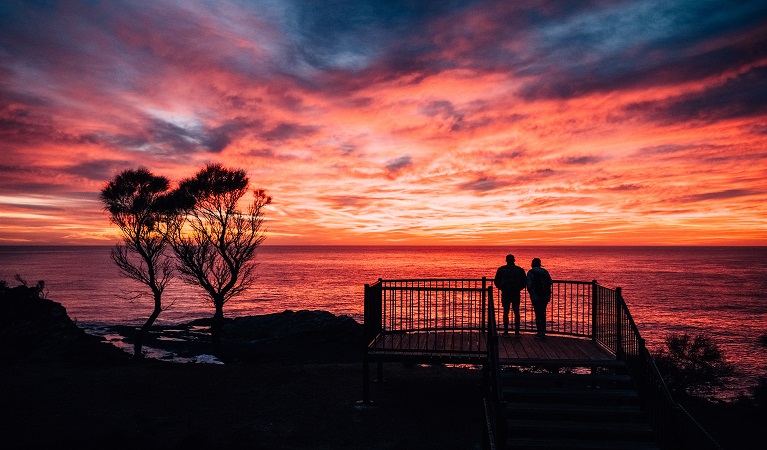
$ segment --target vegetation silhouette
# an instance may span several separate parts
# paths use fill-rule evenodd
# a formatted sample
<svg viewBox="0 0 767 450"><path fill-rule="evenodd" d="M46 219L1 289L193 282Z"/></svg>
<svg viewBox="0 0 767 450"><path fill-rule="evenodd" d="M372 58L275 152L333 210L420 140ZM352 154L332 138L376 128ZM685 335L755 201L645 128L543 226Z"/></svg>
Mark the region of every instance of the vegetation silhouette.
<svg viewBox="0 0 767 450"><path fill-rule="evenodd" d="M672 392L694 395L705 395L715 388L723 386L728 377L734 375L734 367L726 359L724 354L716 343L707 335L702 333L692 336L686 332L681 334L670 334L665 337L666 348L660 350L654 354L657 366L669 388Z"/></svg>
<svg viewBox="0 0 767 450"><path fill-rule="evenodd" d="M253 189L253 198L244 211L238 209L240 203L248 192L250 182L244 170L227 168L219 164L210 164L199 170L195 175L180 182L179 186L165 199L168 209L167 238L179 262L177 267L184 282L201 287L209 296L215 309L211 325L211 338L215 355L222 358L221 333L224 322L224 305L231 299L247 290L255 282L256 250L265 238L263 229L264 207L272 202L263 189Z"/></svg>
<svg viewBox="0 0 767 450"><path fill-rule="evenodd" d="M146 285L152 293L154 306L152 312L135 336L134 345L134 358L139 359L143 357L142 349L144 340L151 327L163 309L162 294L174 275L173 264L166 251L168 247L162 225L164 216L160 206L169 191L170 184L167 178L155 175L145 168L126 170L116 175L100 192L100 198L110 216L110 221L119 228L122 240L122 244L118 244L111 250L111 258L123 276Z"/></svg>

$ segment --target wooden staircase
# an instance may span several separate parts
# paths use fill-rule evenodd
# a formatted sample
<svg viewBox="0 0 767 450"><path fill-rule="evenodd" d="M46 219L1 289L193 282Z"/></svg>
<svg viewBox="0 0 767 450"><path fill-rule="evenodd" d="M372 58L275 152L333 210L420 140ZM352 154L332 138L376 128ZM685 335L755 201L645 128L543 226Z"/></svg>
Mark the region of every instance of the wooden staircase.
<svg viewBox="0 0 767 450"><path fill-rule="evenodd" d="M505 370L502 375L503 395L507 408L507 449L533 449L658 450L655 435L639 405L638 397L631 380L624 370L612 368L602 373L590 374L538 373Z"/></svg>

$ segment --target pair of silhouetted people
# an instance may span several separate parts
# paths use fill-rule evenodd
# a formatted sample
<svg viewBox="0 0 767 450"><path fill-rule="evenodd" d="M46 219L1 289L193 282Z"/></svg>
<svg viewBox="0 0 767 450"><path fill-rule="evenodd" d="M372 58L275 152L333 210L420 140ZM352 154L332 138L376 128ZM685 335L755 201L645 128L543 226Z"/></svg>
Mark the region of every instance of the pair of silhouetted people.
<svg viewBox="0 0 767 450"><path fill-rule="evenodd" d="M535 337L544 338L546 333L546 308L551 298L551 288L553 282L547 270L543 268L539 258L533 258L531 268L527 273L520 267L515 265L515 257L510 254L506 256L507 264L498 268L494 281L495 286L501 291L501 299L503 311L504 334L508 334L509 316L509 308L513 309L514 317L514 331L518 336L520 328L520 314L521 290L527 288L535 313L537 333Z"/></svg>

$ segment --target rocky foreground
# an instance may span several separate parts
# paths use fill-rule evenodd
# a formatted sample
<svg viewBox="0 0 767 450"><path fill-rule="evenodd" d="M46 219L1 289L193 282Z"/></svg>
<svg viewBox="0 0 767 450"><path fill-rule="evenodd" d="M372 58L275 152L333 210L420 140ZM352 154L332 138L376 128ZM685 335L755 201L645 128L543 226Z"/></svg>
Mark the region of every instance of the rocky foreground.
<svg viewBox="0 0 767 450"><path fill-rule="evenodd" d="M80 449L246 449L479 449L482 435L481 371L418 366L386 365L383 382L373 383L372 405L358 404L362 397L361 326L351 319L317 311L302 311L233 319L226 324L224 347L232 361L226 364L183 364L147 359L138 363L127 353L76 327L60 304L40 298L34 288L21 287L3 290L0 296L0 385L3 393L0 411L0 444L7 449L69 448ZM146 345L183 355L202 354L210 351L204 320L176 327L158 328ZM116 329L130 340L132 327Z"/></svg>

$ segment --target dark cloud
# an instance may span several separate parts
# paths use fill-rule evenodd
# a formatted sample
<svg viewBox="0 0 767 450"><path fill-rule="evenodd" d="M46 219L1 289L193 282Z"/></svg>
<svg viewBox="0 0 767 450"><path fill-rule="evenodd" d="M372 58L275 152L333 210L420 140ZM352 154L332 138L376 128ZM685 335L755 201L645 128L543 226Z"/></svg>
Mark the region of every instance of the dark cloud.
<svg viewBox="0 0 767 450"><path fill-rule="evenodd" d="M116 135L103 132L94 133L87 136L91 141L114 147L132 150L145 151L151 148L153 153L166 155L202 152L219 153L225 149L231 142L245 135L247 131L261 128L261 123L240 118L228 121L221 125L213 127L207 127L201 124L186 127L157 118L147 118L144 127L130 130L130 133Z"/></svg>
<svg viewBox="0 0 767 450"><path fill-rule="evenodd" d="M520 174L511 184L516 185L532 185L536 183L550 178L559 175L559 172L554 170L550 168L545 168L530 172Z"/></svg>
<svg viewBox="0 0 767 450"><path fill-rule="evenodd" d="M61 129L55 122L50 103L41 98L20 94L0 89L0 142L10 145L34 145L42 143L83 144L97 142L92 135L76 135Z"/></svg>
<svg viewBox="0 0 767 450"><path fill-rule="evenodd" d="M357 145L347 142L343 143L339 145L339 150L341 154L346 156L354 153L358 151L358 149Z"/></svg>
<svg viewBox="0 0 767 450"><path fill-rule="evenodd" d="M420 108L421 113L429 117L439 117L447 119L451 119L459 121L463 119L463 114L457 111L456 110L452 102L445 100L439 100L430 102Z"/></svg>
<svg viewBox="0 0 767 450"><path fill-rule="evenodd" d="M608 190L613 191L621 192L632 191L641 190L642 188L641 186L633 184L624 184L617 186L609 187Z"/></svg>
<svg viewBox="0 0 767 450"><path fill-rule="evenodd" d="M99 181L111 179L114 175L120 171L133 166L133 162L121 160L92 160L69 166L63 169L63 172L69 174L86 179Z"/></svg>
<svg viewBox="0 0 767 450"><path fill-rule="evenodd" d="M395 174L404 169L413 165L412 159L410 155L404 155L404 156L387 161L385 165L386 170L390 172Z"/></svg>
<svg viewBox="0 0 767 450"><path fill-rule="evenodd" d="M688 202L694 202L710 200L724 200L749 196L760 195L764 194L765 192L755 190L741 189L731 189L727 190L697 194L689 196L684 198L683 201Z"/></svg>
<svg viewBox="0 0 767 450"><path fill-rule="evenodd" d="M478 179L470 182L464 183L459 186L462 190L468 190L478 192L485 192L494 190L503 187L508 186L510 183L506 181L499 180L486 177L482 177Z"/></svg>
<svg viewBox="0 0 767 450"><path fill-rule="evenodd" d="M269 130L262 133L261 136L265 141L282 141L302 138L310 136L316 133L320 130L320 127L303 125L292 123L282 123Z"/></svg>
<svg viewBox="0 0 767 450"><path fill-rule="evenodd" d="M560 160L562 164L571 165L585 165L594 164L602 161L602 158L598 156L593 156L586 155L582 156L571 156L565 157Z"/></svg>
<svg viewBox="0 0 767 450"><path fill-rule="evenodd" d="M633 115L638 113L649 119L665 123L694 121L712 122L729 119L760 116L764 114L764 105L767 105L767 66L761 66L732 78L721 84L701 91L660 101L634 103L626 107L626 113Z"/></svg>
<svg viewBox="0 0 767 450"><path fill-rule="evenodd" d="M366 207L374 201L369 198L365 197L357 196L331 196L327 197L323 197L324 200L335 208L359 208Z"/></svg>
<svg viewBox="0 0 767 450"><path fill-rule="evenodd" d="M210 152L219 153L234 140L242 136L248 130L254 130L260 128L262 125L260 121L255 121L242 118L238 118L230 121L206 131L201 138L201 144L207 148Z"/></svg>
<svg viewBox="0 0 767 450"><path fill-rule="evenodd" d="M405 0L373 0L361 2L356 0L333 1L332 6L320 1L314 2L299 1L291 2L292 7L284 19L284 27L293 41L299 57L311 66L325 70L339 69L357 71L366 69L391 50L393 41L406 40L436 17L440 17L465 8L469 5L482 2L452 0L436 2L417 2ZM403 51L412 55L414 50L397 46Z"/></svg>
<svg viewBox="0 0 767 450"><path fill-rule="evenodd" d="M250 156L272 160L285 161L298 159L298 157L294 155L287 155L277 154L273 149L269 148L263 148L259 149L253 149L248 152L249 157Z"/></svg>
<svg viewBox="0 0 767 450"><path fill-rule="evenodd" d="M663 145L644 147L637 150L636 154L641 157L648 155L659 154L669 154L678 153L678 152L687 150L691 147L687 145L669 144L665 144Z"/></svg>
<svg viewBox="0 0 767 450"><path fill-rule="evenodd" d="M739 2L738 8L728 2L695 2L691 3L661 2L653 6L651 2L631 2L594 9L588 14L539 21L540 39L530 42L530 52L522 57L529 62L519 75L536 75L535 79L527 83L521 91L522 98L529 100L553 98L564 99L599 93L644 87L670 85L704 79L714 75L720 75L734 67L744 67L761 60L767 55L767 50L763 44L767 38L767 7L762 1ZM743 34L742 29L757 29Z"/></svg>
<svg viewBox="0 0 767 450"><path fill-rule="evenodd" d="M445 100L439 100L430 102L420 108L420 112L428 117L443 119L450 122L450 131L457 131L465 128L464 123L464 114L455 108L452 102ZM473 128L477 128L487 123L483 123L476 123L472 125Z"/></svg>
<svg viewBox="0 0 767 450"><path fill-rule="evenodd" d="M522 158L526 155L526 151L522 149L509 149L499 153L493 155L492 159L493 163L497 164L501 164L505 162L510 160L514 160Z"/></svg>

